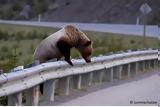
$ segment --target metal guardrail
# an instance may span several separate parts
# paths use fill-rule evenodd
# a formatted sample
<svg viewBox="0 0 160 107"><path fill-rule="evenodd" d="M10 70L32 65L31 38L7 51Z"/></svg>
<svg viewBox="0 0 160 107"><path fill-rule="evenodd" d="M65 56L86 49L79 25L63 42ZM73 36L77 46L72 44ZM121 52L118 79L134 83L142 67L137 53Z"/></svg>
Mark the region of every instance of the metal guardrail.
<svg viewBox="0 0 160 107"><path fill-rule="evenodd" d="M25 99L27 100L26 105L38 105L39 103L39 84L44 83L44 88L43 99L45 100L49 100L54 101L54 96L56 84L59 84L59 94L63 94L68 95L69 93L70 85L71 83L75 85L76 85L77 89L81 89L82 85L82 81L86 80L85 84L86 84L88 80L88 85L91 85L94 78L92 73L98 73L100 74L95 76L99 76L99 80L97 81L101 81L106 80L103 78L111 78L108 80L113 81L114 77L118 77L118 79L121 79L123 75L121 74L125 71L127 71L127 75L127 76L131 76L133 74L137 74L140 70L143 71L146 67L150 67L154 68L160 65L158 65L158 61L160 58L160 54L157 50L153 50L149 49L151 50L136 51L132 51L124 53L113 54L108 56L93 57L91 63L86 64L82 59L74 60L73 61L74 66L71 66L66 63L67 62L61 61L46 63L45 63L29 68L25 69L15 72L8 73L0 75L0 97L4 96L8 96L8 105L22 105L22 92L27 91L27 96L29 96ZM106 73L107 70L107 72L109 76L105 77L104 76L104 72ZM76 79L72 78L72 83L71 81L71 77L75 77L76 75ZM114 67L118 67L117 70L113 69ZM127 66L127 70L126 69L126 64ZM58 83L56 82L58 79Z"/></svg>

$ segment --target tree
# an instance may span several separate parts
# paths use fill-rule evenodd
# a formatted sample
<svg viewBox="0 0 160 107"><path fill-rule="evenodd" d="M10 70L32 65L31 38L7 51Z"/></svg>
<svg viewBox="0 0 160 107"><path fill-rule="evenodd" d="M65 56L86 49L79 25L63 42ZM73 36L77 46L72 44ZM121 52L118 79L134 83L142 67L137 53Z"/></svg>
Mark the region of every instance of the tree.
<svg viewBox="0 0 160 107"><path fill-rule="evenodd" d="M47 10L47 5L45 1L46 0L35 0L34 3L34 4L33 8L35 12L37 15L43 13Z"/></svg>

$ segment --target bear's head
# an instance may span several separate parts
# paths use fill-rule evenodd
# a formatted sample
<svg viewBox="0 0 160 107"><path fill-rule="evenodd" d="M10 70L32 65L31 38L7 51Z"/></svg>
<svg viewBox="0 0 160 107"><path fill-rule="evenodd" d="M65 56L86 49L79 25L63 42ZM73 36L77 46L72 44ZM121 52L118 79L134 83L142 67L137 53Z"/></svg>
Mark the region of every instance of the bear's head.
<svg viewBox="0 0 160 107"><path fill-rule="evenodd" d="M78 47L78 49L81 54L81 55L87 63L91 62L92 46L92 42L89 40L85 42L85 43Z"/></svg>
<svg viewBox="0 0 160 107"><path fill-rule="evenodd" d="M86 62L91 62L92 47L92 43L90 39L79 29L71 25L67 25L66 27L65 25L65 30L69 38L71 44L74 44L74 47L78 49L81 55L84 59Z"/></svg>

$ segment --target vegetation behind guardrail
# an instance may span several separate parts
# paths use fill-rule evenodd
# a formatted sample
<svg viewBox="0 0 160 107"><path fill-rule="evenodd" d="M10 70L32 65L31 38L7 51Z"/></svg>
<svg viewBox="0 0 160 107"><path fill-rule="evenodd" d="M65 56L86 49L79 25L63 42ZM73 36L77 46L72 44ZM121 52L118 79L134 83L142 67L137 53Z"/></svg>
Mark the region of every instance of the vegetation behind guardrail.
<svg viewBox="0 0 160 107"><path fill-rule="evenodd" d="M26 65L31 63L32 61L32 56L35 49L37 45L42 39L58 30L58 29L49 28L45 27L36 27L28 26L16 25L4 24L0 24L0 43L1 41L0 48L0 69L3 69L4 73L8 71L12 68L19 65ZM90 37L94 44L93 45L94 49L93 54L93 56L97 56L101 54L106 54L112 52L117 52L122 50L124 51L129 49L134 50L138 49L142 49L142 37L137 36L123 35L107 33L85 31L86 34ZM160 41L155 38L147 38L146 43L147 44L146 48L159 48L160 46ZM74 48L71 52L71 57L76 58L79 56L77 51Z"/></svg>

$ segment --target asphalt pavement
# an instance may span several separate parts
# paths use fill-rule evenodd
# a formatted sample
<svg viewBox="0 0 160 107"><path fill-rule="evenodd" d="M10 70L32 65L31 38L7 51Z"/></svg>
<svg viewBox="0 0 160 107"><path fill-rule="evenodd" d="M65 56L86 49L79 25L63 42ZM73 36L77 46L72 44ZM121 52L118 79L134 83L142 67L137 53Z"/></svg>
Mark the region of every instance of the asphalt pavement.
<svg viewBox="0 0 160 107"><path fill-rule="evenodd" d="M138 76L136 76L132 78L125 80L117 81L110 83L104 83L100 85L97 86L97 85L92 86L85 90L86 89L83 89L77 92L73 93L72 93L68 96L63 96L57 97L55 98L55 102L41 102L41 105L45 105L70 106L120 106L118 105L123 106L154 106L160 104L160 72L151 72Z"/></svg>
<svg viewBox="0 0 160 107"><path fill-rule="evenodd" d="M134 36L134 35L143 36L143 25L138 25L122 24L115 24L99 23L80 23L76 22L78 23L68 22L46 22L30 21L14 21L0 20L0 23L2 23L14 24L23 25L37 26L50 27L60 28L64 27L66 25L71 24L78 27L83 30L93 31L100 32L105 32L121 34L126 34ZM160 38L160 30L157 25L147 25L146 30L146 35L152 37L156 37Z"/></svg>

